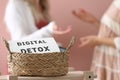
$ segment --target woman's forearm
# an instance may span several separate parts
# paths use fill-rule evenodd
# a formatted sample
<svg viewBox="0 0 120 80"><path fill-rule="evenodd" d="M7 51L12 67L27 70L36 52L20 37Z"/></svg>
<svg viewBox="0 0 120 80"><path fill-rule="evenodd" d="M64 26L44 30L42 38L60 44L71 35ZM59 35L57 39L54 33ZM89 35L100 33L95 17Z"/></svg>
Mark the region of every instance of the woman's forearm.
<svg viewBox="0 0 120 80"><path fill-rule="evenodd" d="M97 42L98 42L98 45L105 45L110 46L115 48L114 38L99 38Z"/></svg>

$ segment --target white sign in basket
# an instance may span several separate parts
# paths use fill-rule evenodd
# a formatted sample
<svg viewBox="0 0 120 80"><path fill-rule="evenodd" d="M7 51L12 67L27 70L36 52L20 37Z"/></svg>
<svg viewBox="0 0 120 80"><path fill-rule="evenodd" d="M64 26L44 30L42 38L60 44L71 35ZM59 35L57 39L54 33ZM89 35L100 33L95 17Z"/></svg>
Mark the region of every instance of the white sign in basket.
<svg viewBox="0 0 120 80"><path fill-rule="evenodd" d="M60 52L60 50L55 40L53 39L55 38L40 38L42 39L38 39L34 40L36 39L30 40L23 40L11 41L7 42L9 43L10 50L11 52L26 53L49 53L56 52Z"/></svg>

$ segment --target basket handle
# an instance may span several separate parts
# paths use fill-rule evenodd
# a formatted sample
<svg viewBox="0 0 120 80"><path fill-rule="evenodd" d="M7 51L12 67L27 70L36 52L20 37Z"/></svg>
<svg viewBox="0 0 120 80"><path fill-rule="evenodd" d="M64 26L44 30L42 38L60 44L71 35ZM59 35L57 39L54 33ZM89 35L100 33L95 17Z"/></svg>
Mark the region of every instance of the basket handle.
<svg viewBox="0 0 120 80"><path fill-rule="evenodd" d="M75 41L75 37L73 36L65 52L69 51L73 45Z"/></svg>
<svg viewBox="0 0 120 80"><path fill-rule="evenodd" d="M2 39L5 45L8 50L8 52L10 55L10 63L12 59L12 54L9 47L9 43L7 41L3 36Z"/></svg>
<svg viewBox="0 0 120 80"><path fill-rule="evenodd" d="M64 53L70 54L69 53L68 51L70 50L74 43L75 39L75 37L72 37L72 38L67 48ZM63 59L62 60L63 62L67 60L65 60L65 55L63 53Z"/></svg>

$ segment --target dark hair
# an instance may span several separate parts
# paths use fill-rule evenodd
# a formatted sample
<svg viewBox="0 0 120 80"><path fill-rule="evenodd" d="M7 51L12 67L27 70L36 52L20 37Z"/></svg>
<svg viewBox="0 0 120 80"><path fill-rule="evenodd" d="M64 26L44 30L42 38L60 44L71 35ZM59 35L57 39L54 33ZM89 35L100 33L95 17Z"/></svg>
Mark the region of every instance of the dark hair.
<svg viewBox="0 0 120 80"><path fill-rule="evenodd" d="M50 20L49 11L49 7L48 0L39 0L39 3L41 7L42 12L47 19Z"/></svg>
<svg viewBox="0 0 120 80"><path fill-rule="evenodd" d="M48 0L39 0L39 3L41 7L43 12L49 10L49 7Z"/></svg>

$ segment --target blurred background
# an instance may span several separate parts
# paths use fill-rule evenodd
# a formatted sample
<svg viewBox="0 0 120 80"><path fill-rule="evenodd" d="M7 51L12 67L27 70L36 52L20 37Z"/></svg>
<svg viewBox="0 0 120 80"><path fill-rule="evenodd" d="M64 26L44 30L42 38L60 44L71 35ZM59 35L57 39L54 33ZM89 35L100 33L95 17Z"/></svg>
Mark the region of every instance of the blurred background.
<svg viewBox="0 0 120 80"><path fill-rule="evenodd" d="M70 66L74 67L77 70L85 71L90 69L91 62L93 54L93 49L90 47L79 48L78 46L79 42L79 38L86 35L96 35L98 30L96 30L98 29L92 26L94 25L87 24L79 20L75 17L72 14L72 10L80 8L82 8L90 12L95 15L99 20L103 14L108 7L112 1L113 0L49 0L50 4L50 15L51 15L53 20L61 27L66 28L66 26L71 25L72 25L72 32L61 36L55 36L56 41L62 43L63 46L66 47L67 47L73 35L76 38L74 46L71 48L70 53L70 61L69 59ZM8 53L6 48L5 47L4 43L2 41L1 37L3 37L7 39L8 40L10 40L10 36L8 31L7 30L6 26L4 22L4 18L5 8L8 0L1 0L0 5L0 72L3 74L7 74L7 55Z"/></svg>

